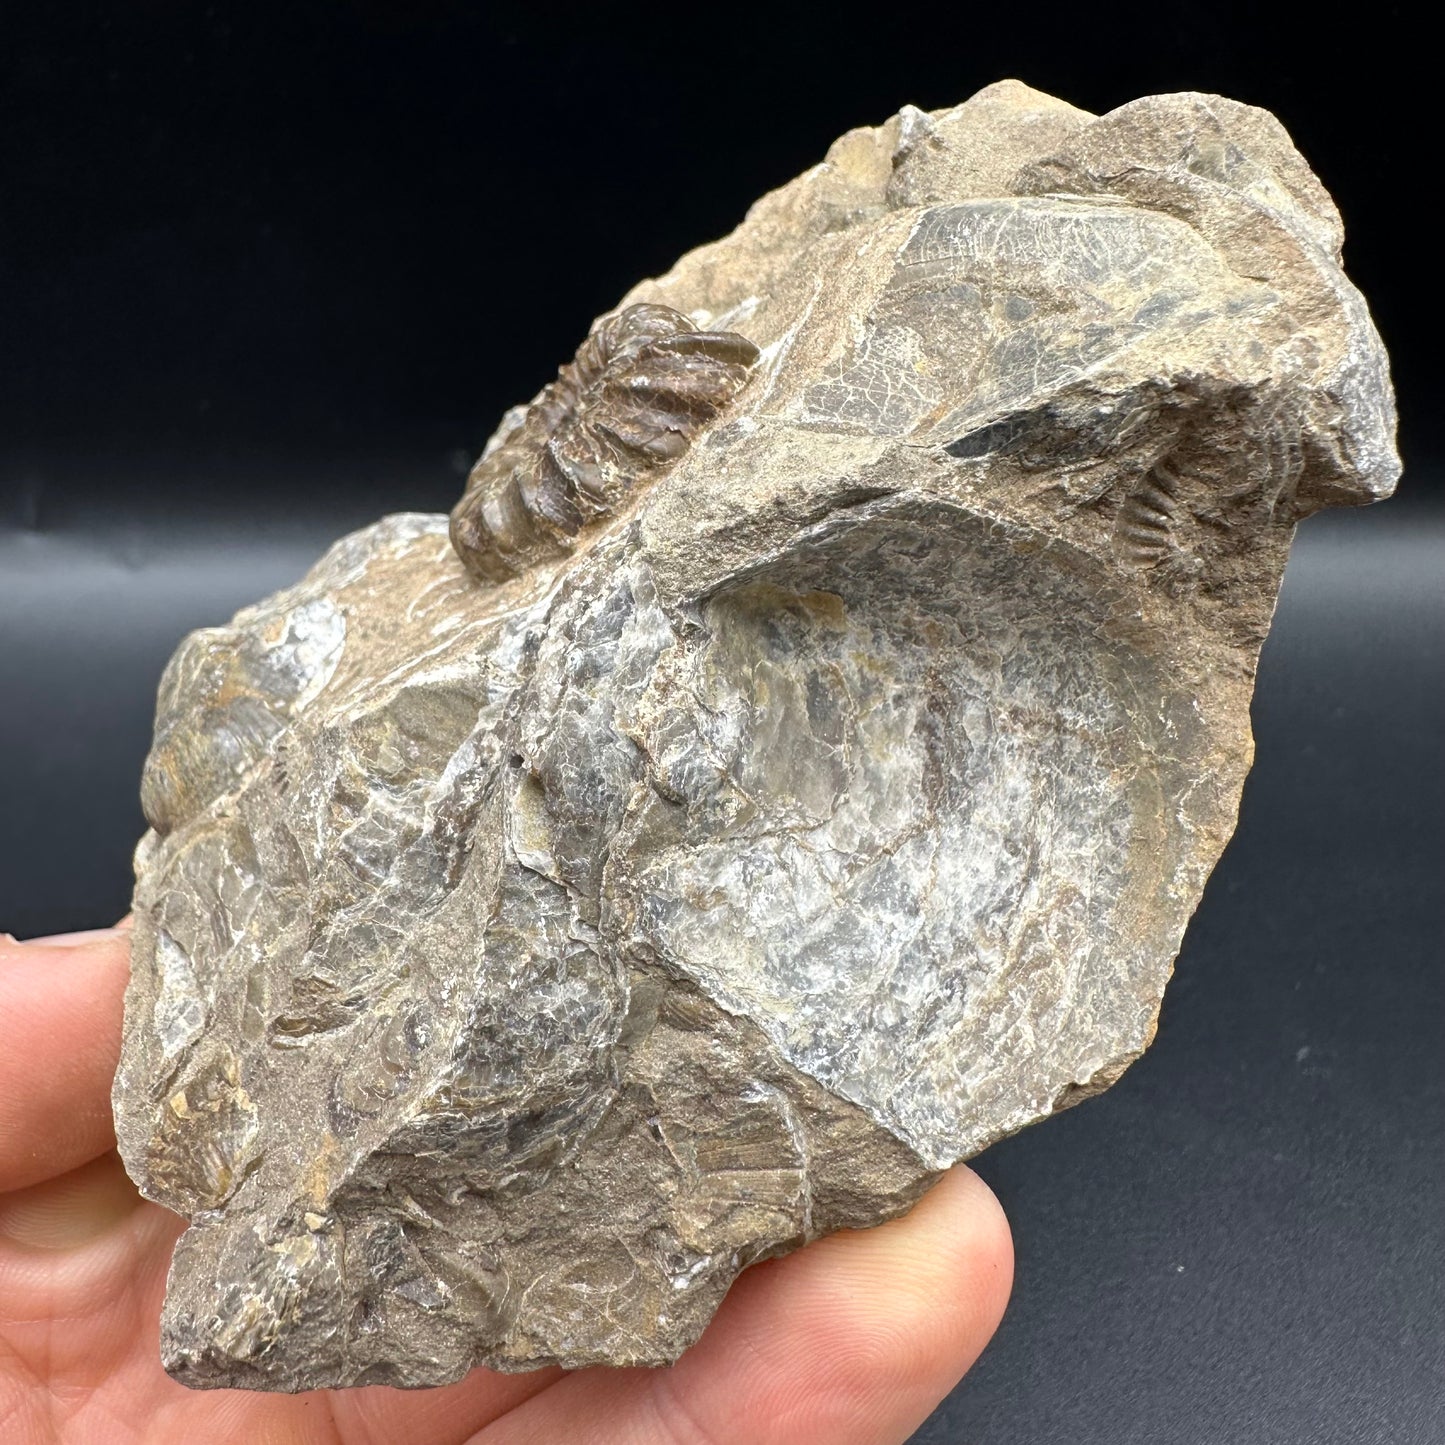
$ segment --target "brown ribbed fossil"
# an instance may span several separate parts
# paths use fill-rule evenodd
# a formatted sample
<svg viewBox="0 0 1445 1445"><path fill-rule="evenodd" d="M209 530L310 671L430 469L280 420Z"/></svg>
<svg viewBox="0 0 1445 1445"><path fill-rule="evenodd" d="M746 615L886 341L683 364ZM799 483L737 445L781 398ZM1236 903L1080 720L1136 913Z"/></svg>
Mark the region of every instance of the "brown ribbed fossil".
<svg viewBox="0 0 1445 1445"><path fill-rule="evenodd" d="M686 316L664 305L634 304L607 317L596 326L555 380L540 393L517 426L479 460L451 517L450 538L471 575L484 582L503 582L540 560L565 556L585 525L614 513L640 480L677 462L699 433L741 390L759 350L737 332L700 332Z"/></svg>

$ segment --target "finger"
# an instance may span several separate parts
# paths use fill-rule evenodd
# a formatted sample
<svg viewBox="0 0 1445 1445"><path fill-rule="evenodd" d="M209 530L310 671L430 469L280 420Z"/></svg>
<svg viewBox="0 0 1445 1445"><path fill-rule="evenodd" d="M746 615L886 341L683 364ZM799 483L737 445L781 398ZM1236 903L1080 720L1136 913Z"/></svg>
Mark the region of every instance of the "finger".
<svg viewBox="0 0 1445 1445"><path fill-rule="evenodd" d="M80 1388L92 1388L123 1367L137 1349L138 1333L153 1337L158 1326L160 1294L171 1246L183 1222L159 1207L141 1200L113 1151L57 1178L0 1196L0 1333L9 1349L37 1375ZM153 1342L146 1362L159 1369Z"/></svg>
<svg viewBox="0 0 1445 1445"><path fill-rule="evenodd" d="M18 1189L69 1171L105 1152L114 1142L109 1092L119 1053L123 994L128 974L128 943L123 932L107 930L72 941L22 944L0 939L0 1097L0 1192Z"/></svg>
<svg viewBox="0 0 1445 1445"><path fill-rule="evenodd" d="M669 1370L578 1371L477 1436L475 1445L537 1445L578 1437L606 1445L744 1445L899 1445L977 1358L1002 1316L1012 1280L1012 1247L1006 1219L991 1192L969 1169L952 1170L906 1217L874 1230L838 1234L742 1275L702 1340Z"/></svg>
<svg viewBox="0 0 1445 1445"><path fill-rule="evenodd" d="M506 1414L562 1377L562 1371L553 1368L510 1376L479 1368L454 1385L420 1391L373 1386L331 1394L331 1411L342 1439L374 1442L425 1441L430 1445L461 1445L488 1423Z"/></svg>
<svg viewBox="0 0 1445 1445"><path fill-rule="evenodd" d="M108 940L114 935L129 928L133 921L129 914L111 927L92 929L35 937L24 940L23 945L28 948L46 948L69 947ZM22 941L15 939L13 935L0 935L6 944L19 945Z"/></svg>
<svg viewBox="0 0 1445 1445"><path fill-rule="evenodd" d="M130 1216L143 1202L113 1150L66 1174L29 1187L0 1195L0 1245L7 1244L29 1252L42 1254L77 1249L108 1233L114 1225Z"/></svg>

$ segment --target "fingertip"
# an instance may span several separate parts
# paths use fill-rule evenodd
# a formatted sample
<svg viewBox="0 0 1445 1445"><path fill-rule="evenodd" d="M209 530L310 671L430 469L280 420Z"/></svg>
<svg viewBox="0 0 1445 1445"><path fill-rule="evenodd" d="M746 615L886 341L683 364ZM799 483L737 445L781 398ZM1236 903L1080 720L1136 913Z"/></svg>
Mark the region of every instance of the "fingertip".
<svg viewBox="0 0 1445 1445"><path fill-rule="evenodd" d="M907 1214L869 1230L845 1230L821 1240L800 1254L777 1261L771 1268L790 1274L790 1288L816 1288L828 1304L840 1307L852 1295L868 1302L870 1319L898 1319L905 1325L923 1316L946 1314L969 1334L991 1334L1005 1308L1012 1282L1013 1254L1011 1231L1000 1203L984 1181L965 1164L945 1172Z"/></svg>
<svg viewBox="0 0 1445 1445"><path fill-rule="evenodd" d="M932 1207L939 1211L935 1235L940 1253L948 1260L942 1274L952 1281L952 1309L957 1337L934 1364L941 1376L954 1371L945 1388L950 1388L973 1364L999 1328L1011 1296L1014 1274L1014 1244L1006 1213L994 1192L971 1168L959 1164L935 1188ZM954 1222L962 1222L962 1228L950 1229Z"/></svg>
<svg viewBox="0 0 1445 1445"><path fill-rule="evenodd" d="M12 935L0 935L13 945L30 950L85 947L112 943L124 936L129 926L129 918L116 925L110 927L34 937L22 941L14 939Z"/></svg>
<svg viewBox="0 0 1445 1445"><path fill-rule="evenodd" d="M978 1358L1002 1319L1012 1285L1013 1249L1007 1218L992 1191L969 1167L960 1165L946 1173L909 1214L874 1229L839 1233L797 1257L797 1272L782 1285L809 1308L808 1334L816 1348L815 1394L821 1414L841 1419L873 1409L886 1418L922 1419ZM816 1438L827 1438L821 1425Z"/></svg>
<svg viewBox="0 0 1445 1445"><path fill-rule="evenodd" d="M946 1173L906 1216L872 1229L842 1232L742 1277L703 1340L657 1386L674 1401L682 1392L739 1438L796 1443L901 1439L925 1417L976 1360L1002 1319L1012 1285L1013 1249L1007 1219L991 1189L964 1165Z"/></svg>
<svg viewBox="0 0 1445 1445"><path fill-rule="evenodd" d="M578 1372L541 1393L480 1438L524 1445L572 1437L580 1421L600 1423L595 1439L662 1445L682 1439L747 1442L751 1445L874 1445L903 1439L923 1420L980 1353L1005 1309L1012 1273L1012 1246L1007 1221L991 1190L966 1167L951 1170L906 1216L871 1230L840 1232L784 1258L743 1273L700 1341L669 1369Z"/></svg>
<svg viewBox="0 0 1445 1445"><path fill-rule="evenodd" d="M0 1019L4 1020L5 1048L0 1050L0 1190L18 1189L72 1170L113 1146L114 1138L109 1098L120 1045L122 1002L129 969L128 939L124 933L105 929L93 935L36 943L0 944Z"/></svg>
<svg viewBox="0 0 1445 1445"><path fill-rule="evenodd" d="M1011 1293L1014 1268L1014 1249L1011 1229L1004 1208L988 1184L970 1167L962 1163L949 1170L917 1206L920 1225L928 1228L930 1240L948 1257L948 1269L962 1288L955 1293L972 1307L975 1329L986 1330L985 1341L1001 1321Z"/></svg>

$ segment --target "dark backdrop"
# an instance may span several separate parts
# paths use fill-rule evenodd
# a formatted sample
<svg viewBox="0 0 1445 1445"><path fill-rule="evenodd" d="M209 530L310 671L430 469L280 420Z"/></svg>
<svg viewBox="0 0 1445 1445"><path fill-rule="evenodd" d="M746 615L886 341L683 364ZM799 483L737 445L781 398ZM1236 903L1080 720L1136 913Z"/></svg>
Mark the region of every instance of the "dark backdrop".
<svg viewBox="0 0 1445 1445"><path fill-rule="evenodd" d="M0 925L22 935L106 923L126 909L129 850L142 825L134 796L157 675L179 636L296 577L332 537L387 510L446 508L501 410L531 395L632 281L732 227L753 198L819 159L835 135L911 103L938 108L1008 74L1097 111L1154 90L1211 89L1275 110L1342 206L1350 272L1368 296L1396 363L1407 471L1399 499L1371 512L1314 518L1302 531L1255 699L1259 752L1238 831L1189 932L1154 1050L1108 1096L993 1149L978 1164L1010 1209L1019 1245L1016 1296L996 1344L918 1439L942 1442L1440 1442L1442 1431L1442 1222L1440 700L1439 321L1430 86L1411 65L1429 47L1396 4L1270 8L1251 5L828 7L466 5L461 3L130 3L5 6L0 19Z"/></svg>

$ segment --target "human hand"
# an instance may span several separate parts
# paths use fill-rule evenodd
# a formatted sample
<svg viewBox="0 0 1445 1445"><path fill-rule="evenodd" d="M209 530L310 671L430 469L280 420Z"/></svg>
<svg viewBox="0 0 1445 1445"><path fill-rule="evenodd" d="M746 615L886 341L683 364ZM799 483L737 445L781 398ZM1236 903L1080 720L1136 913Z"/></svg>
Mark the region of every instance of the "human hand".
<svg viewBox="0 0 1445 1445"><path fill-rule="evenodd" d="M903 1441L977 1357L1001 1318L1011 1284L1012 1254L1007 1222L989 1189L964 1166L951 1171L905 1218L873 1230L838 1234L744 1272L699 1344L669 1369L594 1369L507 1375L478 1369L453 1386L411 1392L381 1387L288 1396L185 1389L164 1375L159 1362L159 1318L168 1259L184 1221L138 1196L115 1152L108 1092L118 1053L128 950L122 929L19 944L0 934L0 1437L9 1445L232 1445L704 1445L884 1445Z"/></svg>

